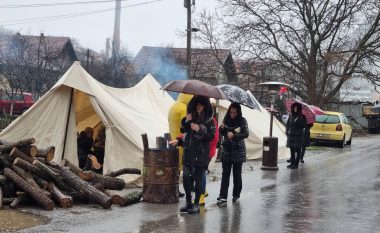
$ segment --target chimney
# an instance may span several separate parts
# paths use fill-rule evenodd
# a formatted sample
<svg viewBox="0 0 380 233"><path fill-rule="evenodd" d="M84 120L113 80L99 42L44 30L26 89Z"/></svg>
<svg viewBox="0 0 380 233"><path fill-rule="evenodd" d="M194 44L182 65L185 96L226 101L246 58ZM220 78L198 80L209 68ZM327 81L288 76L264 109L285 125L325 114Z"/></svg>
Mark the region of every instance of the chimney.
<svg viewBox="0 0 380 233"><path fill-rule="evenodd" d="M106 46L105 55L106 59L109 59L110 57L110 53L111 47L110 42L110 38L106 38Z"/></svg>
<svg viewBox="0 0 380 233"><path fill-rule="evenodd" d="M120 47L120 26L121 8L121 0L115 0L115 16L114 29L112 45L113 54L112 55L118 54Z"/></svg>

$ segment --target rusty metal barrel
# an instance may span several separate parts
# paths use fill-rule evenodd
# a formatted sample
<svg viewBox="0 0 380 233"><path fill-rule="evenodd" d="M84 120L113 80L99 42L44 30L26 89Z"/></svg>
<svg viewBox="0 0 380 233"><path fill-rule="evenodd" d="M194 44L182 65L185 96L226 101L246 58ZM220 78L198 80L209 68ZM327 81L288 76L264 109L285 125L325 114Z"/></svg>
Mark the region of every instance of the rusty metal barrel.
<svg viewBox="0 0 380 233"><path fill-rule="evenodd" d="M175 147L167 146L170 139L170 134L165 134L165 137L156 137L156 148L149 148L148 140L146 134L142 135L144 147L143 188L143 199L145 202L165 204L172 203L177 203L179 199L179 164L178 149Z"/></svg>

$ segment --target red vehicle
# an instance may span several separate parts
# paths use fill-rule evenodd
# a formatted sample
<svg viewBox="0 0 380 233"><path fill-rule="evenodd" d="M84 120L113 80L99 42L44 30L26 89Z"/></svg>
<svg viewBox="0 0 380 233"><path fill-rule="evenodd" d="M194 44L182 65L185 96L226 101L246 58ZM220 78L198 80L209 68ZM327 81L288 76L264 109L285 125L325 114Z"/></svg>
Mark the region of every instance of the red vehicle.
<svg viewBox="0 0 380 233"><path fill-rule="evenodd" d="M28 93L16 93L11 96L5 94L1 95L0 103L0 107L1 113L6 114L16 115L20 115L28 109L34 104L34 101L32 97L32 94Z"/></svg>

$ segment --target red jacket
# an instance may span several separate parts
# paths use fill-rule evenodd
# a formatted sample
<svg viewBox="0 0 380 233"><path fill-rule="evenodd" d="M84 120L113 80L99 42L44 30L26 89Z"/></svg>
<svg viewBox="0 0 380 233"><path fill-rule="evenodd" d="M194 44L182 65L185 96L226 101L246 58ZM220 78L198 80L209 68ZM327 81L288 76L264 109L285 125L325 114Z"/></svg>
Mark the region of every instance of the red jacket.
<svg viewBox="0 0 380 233"><path fill-rule="evenodd" d="M219 130L218 123L215 117L213 119L216 129L215 135L213 140L211 141L209 145L210 147L210 152L209 157L210 159L216 155L216 148L219 138Z"/></svg>

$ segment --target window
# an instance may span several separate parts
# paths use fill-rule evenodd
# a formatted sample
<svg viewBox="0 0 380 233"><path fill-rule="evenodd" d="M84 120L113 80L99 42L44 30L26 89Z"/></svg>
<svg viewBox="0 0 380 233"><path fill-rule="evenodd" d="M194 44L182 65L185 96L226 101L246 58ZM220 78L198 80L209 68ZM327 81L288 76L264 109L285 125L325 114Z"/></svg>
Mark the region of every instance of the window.
<svg viewBox="0 0 380 233"><path fill-rule="evenodd" d="M349 122L347 118L343 113L341 116L344 124L349 124Z"/></svg>
<svg viewBox="0 0 380 233"><path fill-rule="evenodd" d="M317 123L330 124L336 124L340 123L339 117L335 115L317 115L316 117L316 121Z"/></svg>

